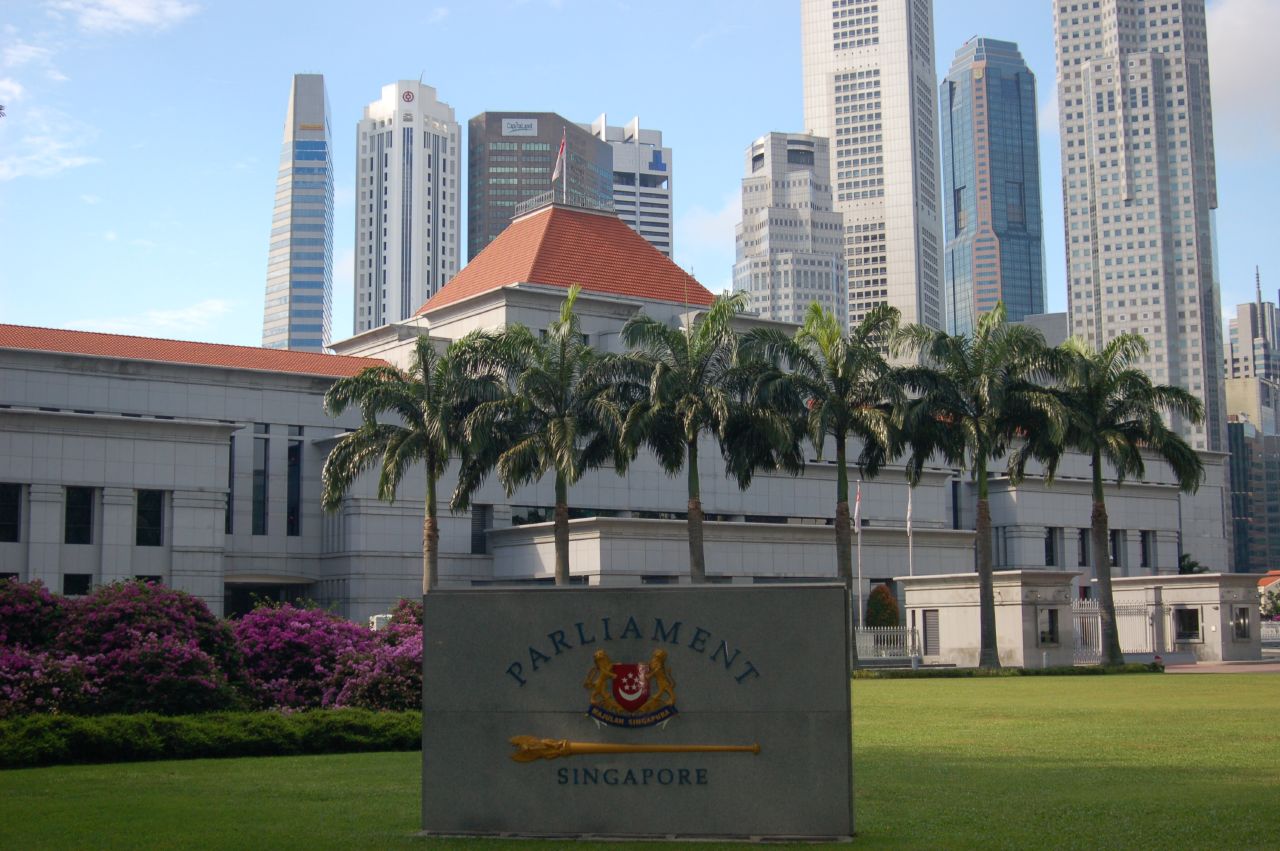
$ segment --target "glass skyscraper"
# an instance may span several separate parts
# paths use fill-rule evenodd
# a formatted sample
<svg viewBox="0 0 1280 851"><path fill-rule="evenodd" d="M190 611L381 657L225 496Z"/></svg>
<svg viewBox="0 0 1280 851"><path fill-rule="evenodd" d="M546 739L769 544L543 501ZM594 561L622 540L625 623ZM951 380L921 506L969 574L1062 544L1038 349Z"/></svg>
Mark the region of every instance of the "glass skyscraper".
<svg viewBox="0 0 1280 851"><path fill-rule="evenodd" d="M286 120L277 182L269 248L262 346L321 352L330 341L332 300L333 184L328 103L322 74L297 74L293 79Z"/></svg>
<svg viewBox="0 0 1280 851"><path fill-rule="evenodd" d="M1010 321L1045 312L1043 229L1039 173L1035 78L1014 43L974 37L957 51L949 72L940 85L942 158L946 239L944 254L944 308L947 331L957 335L971 332L978 317L1003 301Z"/></svg>

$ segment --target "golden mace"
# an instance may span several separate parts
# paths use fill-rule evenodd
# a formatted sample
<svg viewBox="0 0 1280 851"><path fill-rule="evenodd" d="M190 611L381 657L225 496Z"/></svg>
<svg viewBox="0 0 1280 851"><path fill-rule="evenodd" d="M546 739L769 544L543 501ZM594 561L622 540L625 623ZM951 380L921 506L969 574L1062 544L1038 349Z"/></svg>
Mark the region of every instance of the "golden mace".
<svg viewBox="0 0 1280 851"><path fill-rule="evenodd" d="M641 745L577 742L563 739L540 738L535 736L519 735L508 740L516 749L510 758L518 762L531 762L540 759L552 759L577 755L594 754L648 753L713 753L736 752L760 753L760 745L756 743L749 745Z"/></svg>

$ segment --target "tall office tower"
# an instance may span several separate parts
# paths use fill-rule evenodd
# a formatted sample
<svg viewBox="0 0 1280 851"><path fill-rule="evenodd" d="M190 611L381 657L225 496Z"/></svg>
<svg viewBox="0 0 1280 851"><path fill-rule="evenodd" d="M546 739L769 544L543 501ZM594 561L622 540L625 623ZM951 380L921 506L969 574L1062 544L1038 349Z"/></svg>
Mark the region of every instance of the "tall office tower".
<svg viewBox="0 0 1280 851"><path fill-rule="evenodd" d="M613 161L613 203L618 216L664 255L671 258L673 251L672 184L672 150L663 147L661 131L640 129L638 116L622 127L608 125L606 115L602 113L595 121L582 127L611 146Z"/></svg>
<svg viewBox="0 0 1280 851"><path fill-rule="evenodd" d="M456 274L460 266L460 236L459 193L461 129L450 106L438 100L435 89L410 79L382 87L382 98L367 106L357 128L357 167L354 331L358 333L409 317Z"/></svg>
<svg viewBox="0 0 1280 851"><path fill-rule="evenodd" d="M948 333L970 334L978 317L1003 301L1010 321L1045 312L1043 239L1034 76L1013 43L974 37L958 50L940 89L945 244L944 255L944 314Z"/></svg>
<svg viewBox="0 0 1280 851"><path fill-rule="evenodd" d="M554 167L562 138L566 143L567 187L563 178L555 180L555 196L558 201L566 191L569 204L598 209L613 209L613 154L610 145L579 125L551 112L485 112L471 118L468 127L468 260L473 258L508 226L519 203L551 191Z"/></svg>
<svg viewBox="0 0 1280 851"><path fill-rule="evenodd" d="M1227 379L1256 377L1280 382L1280 318L1275 302L1263 302L1260 281L1260 272L1255 271L1256 302L1237 305L1237 316L1229 320L1228 339L1228 355L1224 366Z"/></svg>
<svg viewBox="0 0 1280 851"><path fill-rule="evenodd" d="M939 203L939 177L931 0L802 0L802 37L805 125L808 133L829 139L835 211L843 213L848 277L849 322L856 325L873 305L888 303L901 310L902 320L942 328L942 231Z"/></svg>
<svg viewBox="0 0 1280 851"><path fill-rule="evenodd" d="M1197 448L1225 452L1222 328L1215 264L1214 212L1217 203L1204 1L1196 0L1157 4L1144 0L1056 1L1054 7L1069 305L1073 333L1100 347L1119 332L1137 332L1145 337L1152 351L1139 365L1156 381L1182 386L1204 401L1206 419L1198 426L1174 417L1172 425Z"/></svg>
<svg viewBox="0 0 1280 851"><path fill-rule="evenodd" d="M843 215L833 210L828 140L816 136L773 132L756 140L747 148L741 194L742 218L736 229L736 261L734 267L734 290L749 293L750 308L766 318L801 323L810 304L816 302L833 311L845 326L848 321L847 279L843 246Z"/></svg>
<svg viewBox="0 0 1280 851"><path fill-rule="evenodd" d="M333 182L328 103L322 74L298 74L293 77L284 129L269 248L262 345L268 348L321 351L330 343L332 306Z"/></svg>

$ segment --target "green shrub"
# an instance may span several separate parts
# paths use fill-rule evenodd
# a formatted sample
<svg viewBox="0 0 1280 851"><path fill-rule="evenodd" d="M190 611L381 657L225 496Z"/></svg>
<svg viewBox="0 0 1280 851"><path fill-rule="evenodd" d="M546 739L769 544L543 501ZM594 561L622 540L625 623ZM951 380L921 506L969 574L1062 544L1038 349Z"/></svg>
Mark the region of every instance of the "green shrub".
<svg viewBox="0 0 1280 851"><path fill-rule="evenodd" d="M421 712L375 712L359 709L342 709L284 713L275 711L215 713L183 716L148 714L95 716L31 715L0 721L0 768L79 763L125 762L151 760L417 750L421 743Z"/></svg>
<svg viewBox="0 0 1280 851"><path fill-rule="evenodd" d="M867 599L865 625L869 627L895 627L899 625L899 606L888 585L882 584L873 588Z"/></svg>
<svg viewBox="0 0 1280 851"><path fill-rule="evenodd" d="M852 679L882 679L977 678L1034 676L1083 676L1117 674L1162 673L1165 669L1160 663L1130 663L1119 666L1061 666L1041 668L1023 668L1009 667L997 669L971 668L876 669L860 669L853 672Z"/></svg>

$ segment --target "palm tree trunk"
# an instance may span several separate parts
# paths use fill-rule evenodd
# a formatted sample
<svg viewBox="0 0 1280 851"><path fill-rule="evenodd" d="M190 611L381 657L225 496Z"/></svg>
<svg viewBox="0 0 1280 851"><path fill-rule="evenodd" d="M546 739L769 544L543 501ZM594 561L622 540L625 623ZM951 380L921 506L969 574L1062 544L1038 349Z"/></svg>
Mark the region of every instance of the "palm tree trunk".
<svg viewBox="0 0 1280 851"><path fill-rule="evenodd" d="M1104 499L1102 476L1102 461L1099 450L1094 450L1092 457L1093 489L1091 520L1091 533L1094 569L1097 585L1100 613L1100 635L1102 664L1108 666L1125 664L1118 637L1118 628L1111 581L1111 565L1109 541L1109 521Z"/></svg>
<svg viewBox="0 0 1280 851"><path fill-rule="evenodd" d="M700 497L700 479L698 465L698 448L696 439L687 442L687 452L686 459L688 483L688 533L690 564L690 581L694 584L702 584L706 582L705 560L703 537L703 512Z"/></svg>
<svg viewBox="0 0 1280 851"><path fill-rule="evenodd" d="M976 475L978 490L976 509L975 538L979 584L980 644L979 667L997 669L1001 667L998 650L994 605L991 520L988 493L986 458L980 457L976 462Z"/></svg>
<svg viewBox="0 0 1280 851"><path fill-rule="evenodd" d="M436 493L437 482L435 477L428 472L423 534L423 566L422 589L424 595L434 590L438 584L438 567L439 533Z"/></svg>
<svg viewBox="0 0 1280 851"><path fill-rule="evenodd" d="M851 671L858 661L857 636L853 625L861 621L862 613L853 614L853 570L852 565L850 513L848 491L847 450L845 437L841 435L836 437L837 469L837 486L835 520L836 558L837 576L845 588L846 598L850 604L850 653L849 666Z"/></svg>
<svg viewBox="0 0 1280 851"><path fill-rule="evenodd" d="M555 559L555 585L568 585L570 576L569 563L569 541L567 491L567 484L563 474L557 470L555 484L554 533Z"/></svg>

